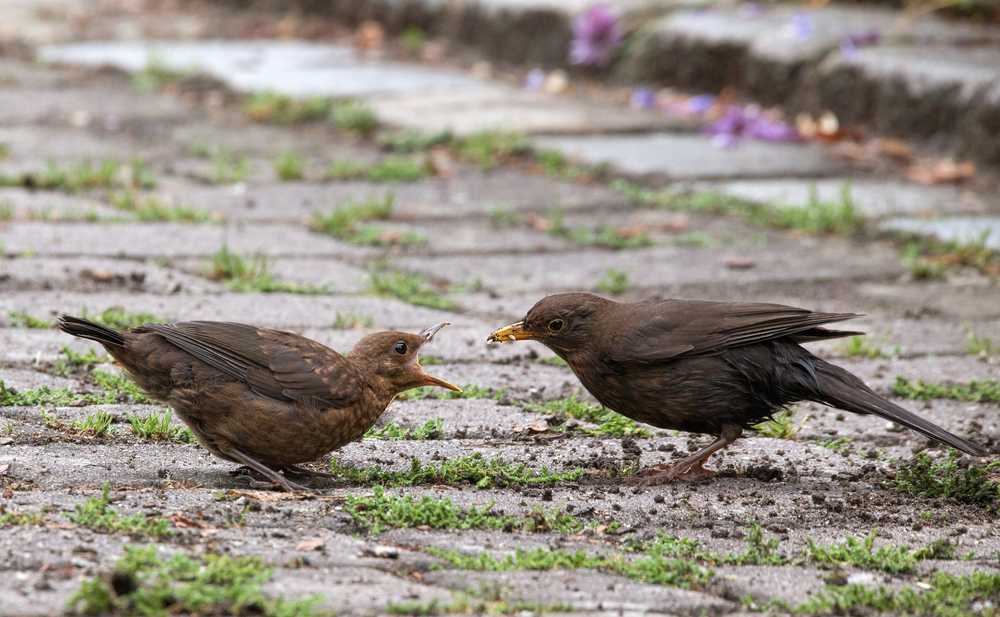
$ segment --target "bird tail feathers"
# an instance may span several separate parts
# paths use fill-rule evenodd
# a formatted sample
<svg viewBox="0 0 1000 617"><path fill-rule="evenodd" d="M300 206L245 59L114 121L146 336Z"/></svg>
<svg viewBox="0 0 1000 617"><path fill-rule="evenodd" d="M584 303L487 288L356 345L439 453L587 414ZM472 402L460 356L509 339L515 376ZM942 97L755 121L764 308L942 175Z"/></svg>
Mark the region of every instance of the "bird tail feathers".
<svg viewBox="0 0 1000 617"><path fill-rule="evenodd" d="M114 330L81 318L65 315L61 315L58 320L58 327L63 331L74 336L99 342L104 345L110 345L118 347L125 347L125 340L120 333Z"/></svg>

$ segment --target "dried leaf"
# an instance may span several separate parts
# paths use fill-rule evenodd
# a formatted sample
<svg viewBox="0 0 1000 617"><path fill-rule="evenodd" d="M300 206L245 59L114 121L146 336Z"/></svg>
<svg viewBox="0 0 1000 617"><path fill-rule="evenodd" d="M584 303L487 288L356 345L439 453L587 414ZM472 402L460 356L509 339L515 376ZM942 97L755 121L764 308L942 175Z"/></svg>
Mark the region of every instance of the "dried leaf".
<svg viewBox="0 0 1000 617"><path fill-rule="evenodd" d="M724 264L726 268L741 270L754 268L756 264L753 259L745 257L737 257L733 258L729 258L724 261Z"/></svg>
<svg viewBox="0 0 1000 617"><path fill-rule="evenodd" d="M310 551L317 550L323 546L326 542L325 538L315 537L313 538L307 538L299 542L296 546L296 550L303 551Z"/></svg>
<svg viewBox="0 0 1000 617"><path fill-rule="evenodd" d="M192 519L180 513L176 513L167 518L178 528L196 528L201 529L207 527L204 523Z"/></svg>
<svg viewBox="0 0 1000 617"><path fill-rule="evenodd" d="M906 172L906 176L911 180L920 184L929 185L952 183L959 183L974 177L976 171L974 163L966 161L959 163L952 159L939 159L941 160L923 161L919 162L909 167Z"/></svg>

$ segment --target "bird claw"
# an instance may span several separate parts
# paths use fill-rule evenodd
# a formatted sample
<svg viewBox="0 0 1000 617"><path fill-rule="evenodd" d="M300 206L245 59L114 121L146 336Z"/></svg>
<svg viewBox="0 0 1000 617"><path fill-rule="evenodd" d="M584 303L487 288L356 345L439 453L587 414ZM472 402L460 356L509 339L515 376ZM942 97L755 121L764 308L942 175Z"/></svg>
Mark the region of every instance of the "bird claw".
<svg viewBox="0 0 1000 617"><path fill-rule="evenodd" d="M692 464L667 464L648 468L639 472L628 481L629 485L645 488L670 483L676 481L698 481L714 476L715 472L705 468L699 463Z"/></svg>

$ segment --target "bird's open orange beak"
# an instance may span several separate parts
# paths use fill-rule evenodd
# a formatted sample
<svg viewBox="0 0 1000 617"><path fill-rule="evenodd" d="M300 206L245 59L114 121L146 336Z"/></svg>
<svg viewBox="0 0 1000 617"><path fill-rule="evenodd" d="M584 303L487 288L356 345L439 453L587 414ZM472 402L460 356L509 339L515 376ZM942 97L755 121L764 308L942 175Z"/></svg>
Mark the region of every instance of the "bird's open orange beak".
<svg viewBox="0 0 1000 617"><path fill-rule="evenodd" d="M500 343L513 342L519 340L530 340L535 338L532 333L524 328L524 322L520 321L500 328L492 332L487 339L487 342L493 342Z"/></svg>
<svg viewBox="0 0 1000 617"><path fill-rule="evenodd" d="M419 365L419 358L417 361L417 367L421 374L422 381L422 385L433 386L437 386L457 392L462 392L461 388L442 379L435 377L424 372L423 367ZM444 322L428 328L420 333L426 343L432 340L439 330L450 324L449 322Z"/></svg>

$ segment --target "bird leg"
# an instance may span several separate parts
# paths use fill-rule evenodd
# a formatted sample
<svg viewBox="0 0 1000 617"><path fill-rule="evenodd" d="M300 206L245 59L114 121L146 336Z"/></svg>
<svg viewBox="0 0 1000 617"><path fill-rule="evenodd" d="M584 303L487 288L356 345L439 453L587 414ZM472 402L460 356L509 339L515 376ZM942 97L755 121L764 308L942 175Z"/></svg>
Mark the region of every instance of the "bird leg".
<svg viewBox="0 0 1000 617"><path fill-rule="evenodd" d="M718 438L708 446L686 457L675 463L668 463L649 468L639 473L633 483L639 486L647 487L666 483L677 480L695 480L705 478L715 473L703 467L704 462L713 454L734 442L742 433L741 427L734 425L724 425Z"/></svg>
<svg viewBox="0 0 1000 617"><path fill-rule="evenodd" d="M289 492L312 492L309 488L290 481L277 472L260 463L251 457L236 449L229 446L224 449L220 448L221 452L232 459L243 464L264 476L274 484L279 486Z"/></svg>

